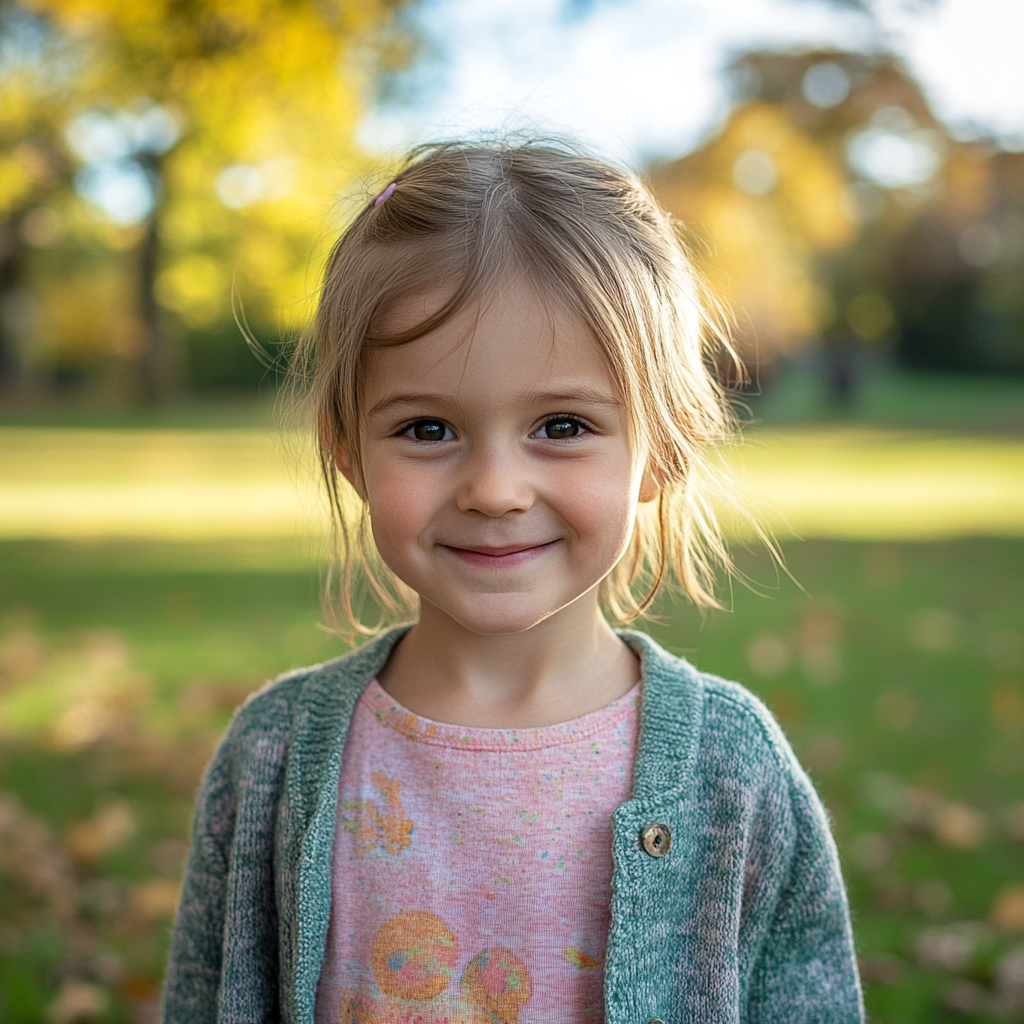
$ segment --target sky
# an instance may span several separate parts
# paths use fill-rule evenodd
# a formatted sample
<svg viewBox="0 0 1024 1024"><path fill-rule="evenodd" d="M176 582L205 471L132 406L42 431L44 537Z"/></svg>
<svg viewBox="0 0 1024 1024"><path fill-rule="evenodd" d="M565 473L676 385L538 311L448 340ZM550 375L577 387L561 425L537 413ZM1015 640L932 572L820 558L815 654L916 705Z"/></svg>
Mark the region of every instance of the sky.
<svg viewBox="0 0 1024 1024"><path fill-rule="evenodd" d="M894 52L902 57L924 88L936 114L958 135L995 135L1006 147L1024 150L1024 0L871 0L873 17L818 0L593 0L574 16L572 0L425 0L418 17L428 40L428 58L404 80L404 102L372 113L362 126L361 139L369 149L386 154L429 139L459 137L498 129L568 134L599 154L637 167L653 158L678 156L697 146L724 118L729 104L721 71L734 52L753 47L825 46Z"/></svg>

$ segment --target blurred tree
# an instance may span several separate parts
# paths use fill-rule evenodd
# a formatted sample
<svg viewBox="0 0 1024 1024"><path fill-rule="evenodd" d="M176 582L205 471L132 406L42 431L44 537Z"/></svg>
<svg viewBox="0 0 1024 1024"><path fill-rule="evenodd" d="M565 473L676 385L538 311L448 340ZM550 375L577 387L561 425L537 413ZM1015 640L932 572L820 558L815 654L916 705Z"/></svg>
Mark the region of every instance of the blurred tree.
<svg viewBox="0 0 1024 1024"><path fill-rule="evenodd" d="M281 309L286 324L302 318L309 254L337 191L367 167L353 136L378 70L407 61L414 45L401 16L406 0L362 0L357 4L311 0L99 0L0 0L5 16L30 18L76 59L68 72L73 98L44 112L52 137L62 132L81 165L75 177L77 191L106 212L109 226L100 229L113 249L130 249L135 278L134 295L110 318L107 349L133 368L139 395L151 401L174 392L182 375L180 335L185 332L212 340L230 307L234 280L248 308L267 325ZM34 68L38 80L50 77L56 64Z"/></svg>
<svg viewBox="0 0 1024 1024"><path fill-rule="evenodd" d="M1024 155L1000 152L990 143L956 141L933 115L919 86L894 56L831 50L742 53L729 68L736 106L723 128L702 148L676 162L653 169L653 180L664 201L706 245L708 272L713 284L740 313L739 333L747 355L763 367L816 341L822 348L834 400L849 401L854 387L859 350L892 349L902 362L920 367L1024 369Z"/></svg>
<svg viewBox="0 0 1024 1024"><path fill-rule="evenodd" d="M69 111L69 73L59 74L59 68L73 66L73 57L42 21L25 10L6 5L0 7L0 384L8 388L23 386L30 371L27 348L37 309L28 282L28 247L50 241L59 229L54 210L46 204L68 189L71 165L60 128ZM51 67L58 73L43 73Z"/></svg>
<svg viewBox="0 0 1024 1024"><path fill-rule="evenodd" d="M740 103L771 103L804 131L844 178L843 207L851 220L851 230L842 245L816 252L812 259L815 277L827 293L813 338L820 346L831 399L842 406L854 398L860 351L892 347L899 334L892 296L891 265L892 250L927 199L949 143L947 133L933 115L919 87L897 58L883 54L857 54L832 49L790 52L756 52L738 56L730 69L735 92Z"/></svg>
<svg viewBox="0 0 1024 1024"><path fill-rule="evenodd" d="M909 366L952 370L1024 372L1024 153L1000 152L987 143L963 143L953 146L935 185L935 195L894 244L887 264L888 283L900 329L897 354Z"/></svg>
<svg viewBox="0 0 1024 1024"><path fill-rule="evenodd" d="M814 338L828 313L830 298L816 270L816 258L848 243L854 235L845 175L832 154L795 122L782 105L756 101L740 105L712 141L682 160L652 170L652 183L665 205L685 223L701 242L699 255L713 290L738 314L737 334L746 362L770 367L779 356L794 352Z"/></svg>

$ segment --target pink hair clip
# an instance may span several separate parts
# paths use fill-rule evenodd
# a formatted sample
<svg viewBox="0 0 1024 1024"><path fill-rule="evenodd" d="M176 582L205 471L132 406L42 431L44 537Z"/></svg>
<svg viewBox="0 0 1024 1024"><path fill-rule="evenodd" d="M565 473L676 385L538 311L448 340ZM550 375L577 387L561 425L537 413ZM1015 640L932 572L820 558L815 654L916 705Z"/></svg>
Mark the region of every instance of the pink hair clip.
<svg viewBox="0 0 1024 1024"><path fill-rule="evenodd" d="M372 204L374 208L379 206L388 200L395 191L397 187L397 182L392 182L378 195L374 199Z"/></svg>

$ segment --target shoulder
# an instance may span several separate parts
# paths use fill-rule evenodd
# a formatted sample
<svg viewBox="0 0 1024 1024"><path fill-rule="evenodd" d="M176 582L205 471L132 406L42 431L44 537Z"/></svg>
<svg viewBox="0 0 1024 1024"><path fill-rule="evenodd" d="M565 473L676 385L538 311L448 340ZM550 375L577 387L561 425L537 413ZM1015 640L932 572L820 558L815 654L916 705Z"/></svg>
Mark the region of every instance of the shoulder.
<svg viewBox="0 0 1024 1024"><path fill-rule="evenodd" d="M289 671L269 682L247 698L237 711L221 744L216 761L226 759L231 761L278 760L284 757L295 733L307 723L333 721L352 705L386 660L392 648L405 631L401 627L376 637L364 645L329 661Z"/></svg>
<svg viewBox="0 0 1024 1024"><path fill-rule="evenodd" d="M702 680L705 694L700 763L701 774L709 785L723 784L723 780L744 792L752 813L769 817L794 836L825 835L830 831L827 813L811 781L773 715L763 702L739 684L704 673Z"/></svg>
<svg viewBox="0 0 1024 1024"><path fill-rule="evenodd" d="M762 701L742 685L699 670L686 659L670 653L645 634L631 633L622 636L640 656L643 666L644 694L641 702L649 705L644 719L651 729L672 735L673 741L691 744L694 768L706 770L714 765L717 773L759 777L765 782L782 778L802 788L809 783L789 743L771 712Z"/></svg>
<svg viewBox="0 0 1024 1024"><path fill-rule="evenodd" d="M803 773L790 744L772 713L760 699L739 683L723 679L705 672L701 676L704 695L704 737L707 744L718 744L730 750L735 760L755 759L770 762L787 775Z"/></svg>

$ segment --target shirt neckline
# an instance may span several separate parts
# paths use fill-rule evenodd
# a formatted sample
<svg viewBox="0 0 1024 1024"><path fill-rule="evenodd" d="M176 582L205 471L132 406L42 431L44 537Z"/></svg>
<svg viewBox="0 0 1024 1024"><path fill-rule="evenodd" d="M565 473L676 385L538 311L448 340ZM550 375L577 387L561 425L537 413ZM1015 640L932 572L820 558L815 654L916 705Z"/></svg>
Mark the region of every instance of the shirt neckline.
<svg viewBox="0 0 1024 1024"><path fill-rule="evenodd" d="M639 714L641 685L639 681L623 696L603 707L567 722L542 727L507 729L469 727L437 722L417 715L405 708L384 690L374 677L360 696L360 704L381 723L411 740L437 746L474 751L532 751L577 742L591 738Z"/></svg>

